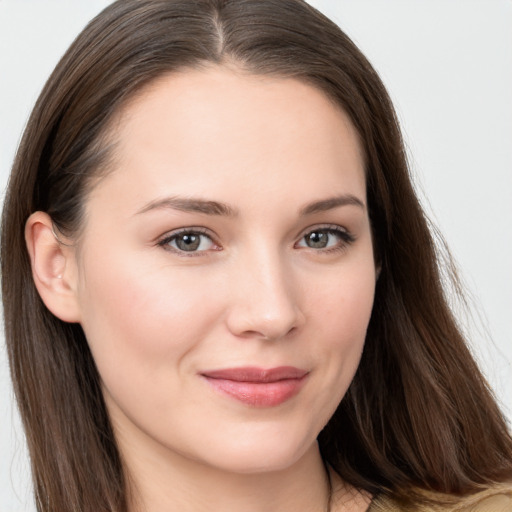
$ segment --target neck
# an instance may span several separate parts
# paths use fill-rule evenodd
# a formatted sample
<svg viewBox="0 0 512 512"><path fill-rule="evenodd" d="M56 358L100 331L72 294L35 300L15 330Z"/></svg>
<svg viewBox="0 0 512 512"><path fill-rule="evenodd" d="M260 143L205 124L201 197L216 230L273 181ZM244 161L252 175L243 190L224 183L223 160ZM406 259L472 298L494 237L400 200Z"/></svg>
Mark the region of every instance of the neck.
<svg viewBox="0 0 512 512"><path fill-rule="evenodd" d="M125 459L132 484L131 494L133 498L129 512L155 512L163 510L179 510L183 512L216 512L220 510L235 510L239 512L328 512L330 507L330 481L319 452L316 442L296 463L285 469L276 471L245 474L220 470L173 454L162 459L130 460Z"/></svg>

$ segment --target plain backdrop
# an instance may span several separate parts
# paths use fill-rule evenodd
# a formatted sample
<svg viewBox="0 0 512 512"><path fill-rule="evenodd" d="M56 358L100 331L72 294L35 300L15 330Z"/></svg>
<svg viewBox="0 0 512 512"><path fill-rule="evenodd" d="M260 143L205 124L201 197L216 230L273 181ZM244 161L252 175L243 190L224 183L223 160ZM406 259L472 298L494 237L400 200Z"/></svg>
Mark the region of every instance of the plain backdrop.
<svg viewBox="0 0 512 512"><path fill-rule="evenodd" d="M313 0L313 4L337 22L359 46L380 73L395 103L402 125L419 194L430 216L446 237L470 294L473 310L472 318L461 314L461 321L470 332L473 348L509 419L512 413L512 186L512 0ZM15 149L32 106L46 79L62 54L86 22L110 2L103 0L0 0L0 189L4 190ZM26 512L35 510L31 497L30 474L23 437L13 399L3 340L0 336L0 512Z"/></svg>

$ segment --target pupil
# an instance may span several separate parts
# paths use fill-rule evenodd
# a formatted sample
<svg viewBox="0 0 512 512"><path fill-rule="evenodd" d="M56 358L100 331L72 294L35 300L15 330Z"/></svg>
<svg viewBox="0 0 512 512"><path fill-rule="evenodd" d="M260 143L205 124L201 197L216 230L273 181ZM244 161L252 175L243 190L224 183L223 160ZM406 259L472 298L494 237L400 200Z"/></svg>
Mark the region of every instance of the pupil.
<svg viewBox="0 0 512 512"><path fill-rule="evenodd" d="M176 243L179 249L186 251L194 251L199 247L200 243L200 236L192 234L183 235L176 240Z"/></svg>
<svg viewBox="0 0 512 512"><path fill-rule="evenodd" d="M326 247L327 243L327 234L324 232L314 232L310 234L309 234L307 238L307 243L309 247L316 248L322 248Z"/></svg>

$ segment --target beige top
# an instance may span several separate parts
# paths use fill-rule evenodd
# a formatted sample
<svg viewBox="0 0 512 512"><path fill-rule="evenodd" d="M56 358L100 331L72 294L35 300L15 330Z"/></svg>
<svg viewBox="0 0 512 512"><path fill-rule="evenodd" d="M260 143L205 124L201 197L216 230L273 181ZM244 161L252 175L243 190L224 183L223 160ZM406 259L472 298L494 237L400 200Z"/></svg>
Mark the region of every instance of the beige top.
<svg viewBox="0 0 512 512"><path fill-rule="evenodd" d="M500 484L467 497L446 497L444 494L442 499L450 504L441 506L437 505L431 506L418 506L413 509L409 508L407 510L400 506L390 498L382 497L378 497L373 500L367 512L512 512L512 483Z"/></svg>

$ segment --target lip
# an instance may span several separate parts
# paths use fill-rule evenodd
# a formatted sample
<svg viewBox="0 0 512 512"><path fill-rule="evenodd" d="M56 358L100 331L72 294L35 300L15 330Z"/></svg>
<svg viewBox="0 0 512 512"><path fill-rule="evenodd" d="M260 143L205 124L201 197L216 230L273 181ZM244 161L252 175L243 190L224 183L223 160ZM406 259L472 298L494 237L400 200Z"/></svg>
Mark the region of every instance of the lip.
<svg viewBox="0 0 512 512"><path fill-rule="evenodd" d="M202 372L201 376L217 391L250 406L259 407L272 407L280 405L295 396L301 389L309 373L309 371L290 366L282 366L277 368L266 369L255 367L242 367L214 370Z"/></svg>

